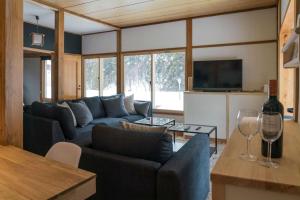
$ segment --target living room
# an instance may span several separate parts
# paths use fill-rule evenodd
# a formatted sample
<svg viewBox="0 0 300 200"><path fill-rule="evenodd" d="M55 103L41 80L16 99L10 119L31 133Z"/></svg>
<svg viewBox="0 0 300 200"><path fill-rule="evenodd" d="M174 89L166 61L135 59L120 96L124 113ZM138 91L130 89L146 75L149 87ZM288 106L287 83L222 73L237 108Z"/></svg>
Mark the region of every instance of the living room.
<svg viewBox="0 0 300 200"><path fill-rule="evenodd" d="M0 199L168 199L188 200L283 199L300 199L300 163L297 144L300 140L299 131L299 57L300 3L295 0L237 0L209 1L181 0L117 1L87 0L4 0L0 6L2 12L0 42L2 93L0 102L1 108L0 161L0 173L4 178L2 184L6 194L0 195ZM275 140L266 139L266 127L273 131L278 128Z"/></svg>

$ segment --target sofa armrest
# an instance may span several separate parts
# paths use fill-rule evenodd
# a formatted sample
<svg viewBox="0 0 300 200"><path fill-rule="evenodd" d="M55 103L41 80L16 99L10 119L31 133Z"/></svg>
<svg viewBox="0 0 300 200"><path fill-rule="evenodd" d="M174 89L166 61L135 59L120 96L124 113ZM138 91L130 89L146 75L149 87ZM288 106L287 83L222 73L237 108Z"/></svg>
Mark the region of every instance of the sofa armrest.
<svg viewBox="0 0 300 200"><path fill-rule="evenodd" d="M46 154L53 144L54 144L61 141L65 141L65 138L62 130L58 121L41 117L36 116L26 113L24 113L24 119L23 123L24 135L23 139L24 141L24 149L43 156Z"/></svg>
<svg viewBox="0 0 300 200"><path fill-rule="evenodd" d="M209 136L201 134L195 136L176 153L174 155L169 161L162 166L158 173L157 192L158 200L205 200L209 191Z"/></svg>
<svg viewBox="0 0 300 200"><path fill-rule="evenodd" d="M141 102L145 102L143 103L147 102L151 103L150 104L148 112L148 117L152 117L153 115L153 111L152 102L150 101L134 100L134 102L138 103Z"/></svg>
<svg viewBox="0 0 300 200"><path fill-rule="evenodd" d="M79 167L97 174L96 185L97 185L96 194L91 199L119 199L142 200L140 199L151 200L156 199L156 178L157 172L160 166L160 163L120 155L97 150L86 147L82 147L82 155L80 161Z"/></svg>

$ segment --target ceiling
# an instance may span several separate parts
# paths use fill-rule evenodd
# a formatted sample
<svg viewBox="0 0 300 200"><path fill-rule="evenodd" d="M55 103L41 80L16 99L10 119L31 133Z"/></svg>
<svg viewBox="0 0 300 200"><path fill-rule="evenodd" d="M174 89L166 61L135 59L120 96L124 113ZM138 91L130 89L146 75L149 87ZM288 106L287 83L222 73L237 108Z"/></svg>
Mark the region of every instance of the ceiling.
<svg viewBox="0 0 300 200"><path fill-rule="evenodd" d="M106 22L120 27L124 27L165 21L212 14L260 7L276 5L277 0L38 0L39 2L43 2L57 7L64 8L75 13Z"/></svg>
<svg viewBox="0 0 300 200"><path fill-rule="evenodd" d="M65 12L65 31L68 32L83 35L81 34L85 34L115 30L115 28L111 26L91 20L72 14ZM55 14L54 10L46 6L42 6L39 4L29 1L25 1L24 4L24 11L23 15L24 21L30 23L35 24L36 22L35 16L39 16L40 20L39 21L39 25L53 29L55 28Z"/></svg>

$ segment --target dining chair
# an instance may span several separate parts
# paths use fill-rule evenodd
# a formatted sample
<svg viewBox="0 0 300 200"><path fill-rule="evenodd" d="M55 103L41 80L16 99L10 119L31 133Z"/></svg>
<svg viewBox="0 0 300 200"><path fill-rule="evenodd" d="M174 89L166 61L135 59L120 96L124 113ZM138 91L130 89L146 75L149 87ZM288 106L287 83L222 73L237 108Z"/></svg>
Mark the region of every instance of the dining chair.
<svg viewBox="0 0 300 200"><path fill-rule="evenodd" d="M76 168L78 168L79 163L81 154L81 148L77 145L72 143L64 142L59 142L55 144L54 144L47 153L45 157L49 159L55 160L62 163L70 165Z"/></svg>

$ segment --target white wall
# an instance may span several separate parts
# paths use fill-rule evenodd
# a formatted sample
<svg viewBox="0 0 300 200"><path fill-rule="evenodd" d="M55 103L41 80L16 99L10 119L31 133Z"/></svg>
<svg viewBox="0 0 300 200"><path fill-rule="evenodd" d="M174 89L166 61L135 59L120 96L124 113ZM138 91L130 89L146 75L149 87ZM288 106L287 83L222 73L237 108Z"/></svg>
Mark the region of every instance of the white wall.
<svg viewBox="0 0 300 200"><path fill-rule="evenodd" d="M257 90L261 90L264 84L268 83L268 80L277 78L277 72L276 74L277 64L277 47L276 43L269 43L265 44L259 44L243 45L231 46L219 47L203 48L199 48L193 49L193 61L202 60L210 60L243 59L243 90L250 91Z"/></svg>
<svg viewBox="0 0 300 200"><path fill-rule="evenodd" d="M156 49L163 48L186 47L186 21L176 21L178 22L173 22L154 25L151 25L139 27L124 29L122 29L122 51L134 51L139 50Z"/></svg>
<svg viewBox="0 0 300 200"><path fill-rule="evenodd" d="M30 104L34 101L40 101L40 75L40 58L24 58L23 86L24 90L24 95L23 100L25 105L29 105Z"/></svg>
<svg viewBox="0 0 300 200"><path fill-rule="evenodd" d="M229 43L245 42L267 40L272 40L276 39L277 32L276 27L277 22L276 18L277 8L268 9L253 11L236 13L195 19L193 19L193 46L202 45L218 44Z"/></svg>
<svg viewBox="0 0 300 200"><path fill-rule="evenodd" d="M97 34L87 35L83 35L82 38L82 53L83 55L94 54L109 53L116 52L117 50L116 32L115 31L113 32L109 32Z"/></svg>

